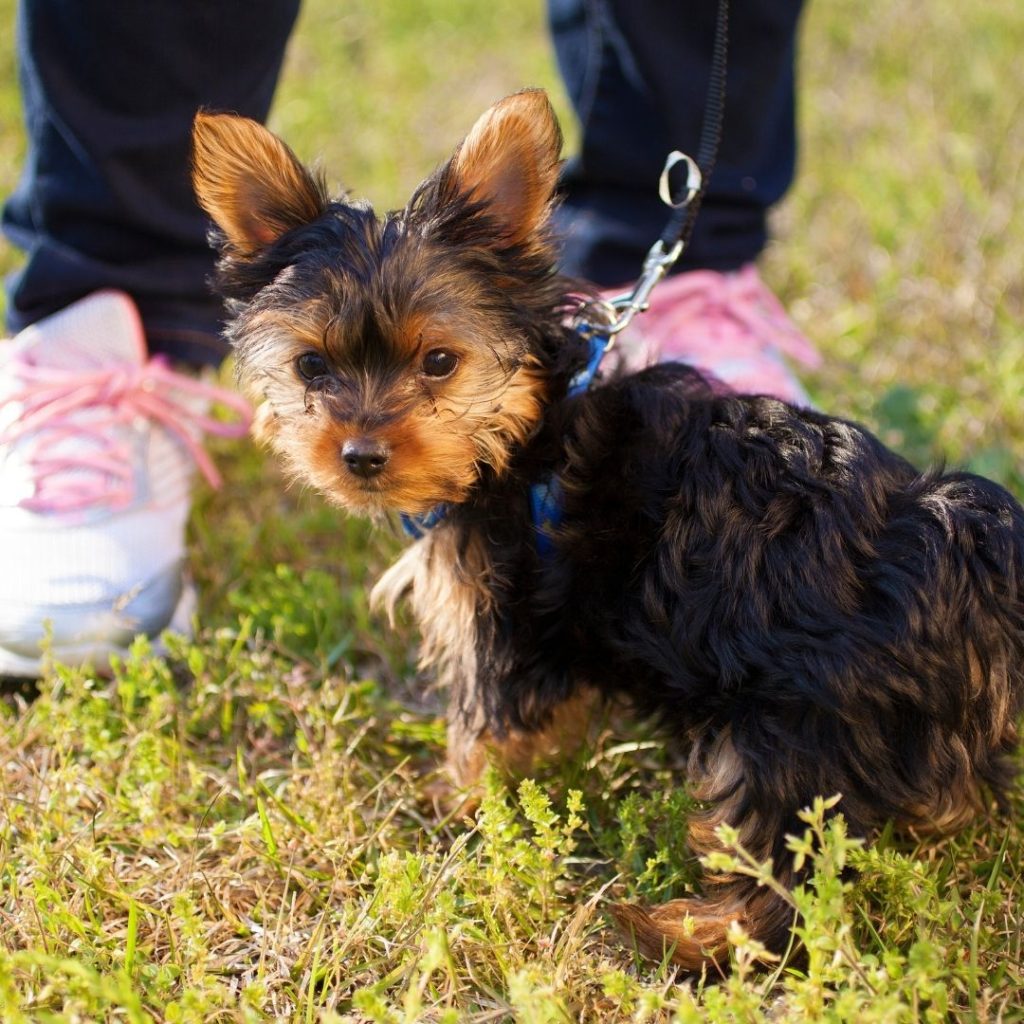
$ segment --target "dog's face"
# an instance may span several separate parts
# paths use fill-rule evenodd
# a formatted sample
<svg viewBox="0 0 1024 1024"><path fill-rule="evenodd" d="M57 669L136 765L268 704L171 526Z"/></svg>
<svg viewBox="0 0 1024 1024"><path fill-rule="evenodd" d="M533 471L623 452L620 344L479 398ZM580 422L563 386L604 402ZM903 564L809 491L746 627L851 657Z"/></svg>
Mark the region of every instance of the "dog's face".
<svg viewBox="0 0 1024 1024"><path fill-rule="evenodd" d="M219 281L235 316L229 328L244 388L263 406L258 417L263 431L293 472L351 511L372 515L390 509L417 514L442 501L461 501L486 465L499 473L538 421L545 397L545 375L534 338L538 321L552 316L554 257L547 229L562 139L545 94L530 90L502 100L483 115L446 165L421 185L405 210L378 217L367 206L328 200L324 188L280 140L255 122L229 115L198 115L194 133L194 180L199 200L222 231Z"/></svg>

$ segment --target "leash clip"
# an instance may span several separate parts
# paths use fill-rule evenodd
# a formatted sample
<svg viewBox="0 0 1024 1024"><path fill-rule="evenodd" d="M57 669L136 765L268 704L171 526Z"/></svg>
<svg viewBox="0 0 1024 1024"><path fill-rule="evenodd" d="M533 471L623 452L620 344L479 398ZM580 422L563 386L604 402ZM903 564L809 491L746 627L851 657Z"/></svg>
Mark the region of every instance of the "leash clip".
<svg viewBox="0 0 1024 1024"><path fill-rule="evenodd" d="M676 242L667 252L660 238L652 245L645 258L641 275L631 291L612 298L609 303L615 314L615 320L604 329L612 340L629 325L636 314L648 310L650 303L650 295L654 288L665 276L678 259L683 249L682 240Z"/></svg>
<svg viewBox="0 0 1024 1024"><path fill-rule="evenodd" d="M662 238L656 241L646 255L640 276L632 290L602 302L590 304L600 306L606 317L606 324L594 325L578 313L575 322L576 330L588 337L599 335L606 337L605 351L612 348L618 335L629 325L635 316L649 308L651 293L679 258L685 246L685 239L681 236L667 251ZM703 183L702 172L694 159L681 151L675 150L668 154L659 182L659 198L677 212L689 206L700 193ZM670 180L671 169L682 163L686 168L686 180L683 193L677 198L673 198Z"/></svg>
<svg viewBox="0 0 1024 1024"><path fill-rule="evenodd" d="M650 296L655 286L663 279L682 253L685 242L681 237L667 251L662 240L658 239L652 246L645 257L641 274L631 291L616 296L601 304L609 316L609 322L598 329L609 338L606 348L611 348L616 338L631 322L636 315L647 310L650 304ZM659 182L659 196L665 204L676 210L685 209L700 193L703 180L699 166L690 156L677 150L668 154ZM680 163L685 164L687 173L684 192L680 197L673 199L670 182L670 172Z"/></svg>

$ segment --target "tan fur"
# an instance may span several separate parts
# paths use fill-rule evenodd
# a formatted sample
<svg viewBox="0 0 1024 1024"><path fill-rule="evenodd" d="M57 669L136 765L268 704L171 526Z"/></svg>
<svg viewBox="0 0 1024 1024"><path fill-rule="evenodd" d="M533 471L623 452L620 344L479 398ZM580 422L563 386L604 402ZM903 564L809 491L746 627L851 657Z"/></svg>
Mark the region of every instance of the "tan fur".
<svg viewBox="0 0 1024 1024"><path fill-rule="evenodd" d="M289 229L311 222L325 210L327 201L323 185L312 176L283 142L257 122L233 115L200 112L195 119L193 134L193 183L201 205L224 232L232 246L240 253L249 253L269 244Z"/></svg>
<svg viewBox="0 0 1024 1024"><path fill-rule="evenodd" d="M501 737L481 726L477 732L460 721L454 721L449 725L447 761L452 776L460 786L471 786L478 781L488 764L494 765L498 770L512 778L522 778L531 775L541 763L565 758L575 752L586 739L595 710L601 703L600 695L591 688L581 687L572 697L555 707L547 724L541 729L531 732L511 730Z"/></svg>
<svg viewBox="0 0 1024 1024"><path fill-rule="evenodd" d="M946 836L964 828L984 814L985 806L980 786L974 777L959 781L949 788L935 793L927 803L904 809L901 825L920 835Z"/></svg>
<svg viewBox="0 0 1024 1024"><path fill-rule="evenodd" d="M723 886L718 894L709 898L673 900L651 909L624 903L610 907L610 911L621 929L632 937L641 953L657 961L669 958L670 962L688 971L697 972L710 966L721 973L727 965L729 944L727 937L730 926L734 921L755 938L759 937L759 922L771 919L774 927L780 917L792 924L793 914L776 894L764 889L755 889L748 879L737 879L734 884Z"/></svg>
<svg viewBox="0 0 1024 1024"><path fill-rule="evenodd" d="M461 751L481 734L484 728L483 711L464 683L475 678L475 648L477 615L490 603L489 572L481 545L472 545L460 559L449 534L441 531L430 533L405 550L396 562L387 570L371 591L371 605L386 612L393 626L398 601L407 599L421 631L420 667L437 667L439 683L449 687L449 768L457 785L464 786L473 783L484 764L462 763Z"/></svg>
<svg viewBox="0 0 1024 1024"><path fill-rule="evenodd" d="M956 754L955 764L942 766L953 775L919 804L905 808L900 823L920 835L948 835L963 829L983 815L986 809L983 785L974 773L972 756L963 739L950 737L943 748ZM988 739L1009 749L1016 745L1017 729L1010 711L1010 682L1005 661L993 663L986 674L974 647L967 647L967 658L973 698L988 700L989 708L987 719Z"/></svg>
<svg viewBox="0 0 1024 1024"><path fill-rule="evenodd" d="M528 362L509 367L504 339L492 335L493 325L475 322L466 311L480 304L476 295L464 295L465 301L452 302L452 309L418 314L413 320L383 324L393 345L410 351L408 372L386 384L360 378L359 387L377 389L362 402L387 420L368 434L385 443L391 455L386 471L372 481L362 481L347 471L340 456L347 439L367 435L366 424L348 419L323 400L307 401L307 386L295 370L295 361L303 352L316 351L330 359L332 351L345 351L346 325L339 322L329 301L259 313L248 324L246 350L238 365L242 386L250 397L269 406L259 419L289 473L302 478L348 510L371 515L396 508L408 513L422 513L441 501L461 501L476 481L481 464L503 473L514 445L524 442L540 418L544 397L538 367ZM436 346L457 354L460 364L449 379L424 384L418 373L419 358ZM448 288L448 281L434 277L434 288ZM471 286L460 282L463 294Z"/></svg>
<svg viewBox="0 0 1024 1024"><path fill-rule="evenodd" d="M461 188L475 198L488 202L491 211L503 225L506 238L515 243L527 242L547 215L558 174L561 133L546 94L541 90L526 90L499 101L479 118L457 153L454 168Z"/></svg>
<svg viewBox="0 0 1024 1024"><path fill-rule="evenodd" d="M461 554L456 550L452 536L445 530L428 534L405 550L395 563L386 571L371 591L371 603L374 608L385 611L394 626L397 603L406 598L421 630L420 662L423 667L441 665L452 652L473 648L477 615L489 607L491 599L491 570L486 561L482 544L474 542Z"/></svg>
<svg viewBox="0 0 1024 1024"><path fill-rule="evenodd" d="M989 728L988 732L990 740L998 744L1008 739L1012 745L1016 738L1016 725L1010 711L1011 701L1011 685L1005 660L998 661L991 665L988 673L983 672L980 661L974 648L969 646L967 652L972 688L972 696L977 697L986 696L992 705L989 717Z"/></svg>
<svg viewBox="0 0 1024 1024"><path fill-rule="evenodd" d="M572 698L557 706L545 728L530 733L512 730L500 738L486 728L479 699L464 683L475 678L475 644L477 616L489 606L491 573L481 544L473 543L460 557L449 535L442 531L428 534L407 549L383 575L371 592L371 605L386 612L393 626L397 603L406 598L421 630L420 667L437 667L440 683L451 686L448 743L448 766L454 780L460 787L476 784L488 762L515 778L528 775L540 761L568 755L584 740L600 697L593 689L582 687Z"/></svg>
<svg viewBox="0 0 1024 1024"><path fill-rule="evenodd" d="M730 922L739 921L743 903L736 901L707 901L695 899L670 901L660 906L649 909L630 904L613 905L609 909L621 930L635 941L637 949L645 956L657 961L664 959L669 952L671 962L689 971L698 971L709 963L722 969L728 961L728 943L726 937Z"/></svg>
<svg viewBox="0 0 1024 1024"><path fill-rule="evenodd" d="M739 809L744 797L743 766L733 744L730 730L726 729L708 746L696 745L689 756L688 775L693 793L697 799L710 805L708 809L692 813L688 824L688 840L690 848L695 854L702 855L721 848L714 830L722 823L729 823L740 829L740 841L745 848L756 850L762 843L764 837L757 834L757 821L751 818L739 821Z"/></svg>

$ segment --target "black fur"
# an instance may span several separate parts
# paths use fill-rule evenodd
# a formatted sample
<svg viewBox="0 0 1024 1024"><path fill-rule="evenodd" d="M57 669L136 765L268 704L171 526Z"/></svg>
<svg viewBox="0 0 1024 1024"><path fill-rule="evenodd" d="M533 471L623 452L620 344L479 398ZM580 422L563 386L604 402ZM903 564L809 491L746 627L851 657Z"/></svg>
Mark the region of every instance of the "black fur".
<svg viewBox="0 0 1024 1024"><path fill-rule="evenodd" d="M523 475L490 482L452 516L447 528L485 537L499 584L496 610L480 636L481 693L500 728L537 728L551 704L566 699L578 679L629 701L680 740L729 727L749 769L753 805L793 813L817 794L843 792L845 813L859 830L933 801L961 780L963 757L950 741L964 742L976 775L999 790L1006 784L1012 735L993 741L990 731L1019 712L1024 691L1024 613L1020 589L1024 560L1024 510L1003 487L970 473L919 473L858 425L763 397L718 396L695 371L680 365L663 365L606 383L553 409L535 449L563 447L557 459L536 459L533 447L518 459ZM539 557L526 501L526 487L551 467L566 491L554 557ZM985 676L1005 662L1010 710L970 681L969 650Z"/></svg>
<svg viewBox="0 0 1024 1024"><path fill-rule="evenodd" d="M716 739L729 736L743 779L707 796L732 802L721 819L738 828L758 857L772 857L781 879L796 882L784 836L803 831L796 814L818 795L843 794L840 806L853 834L867 836L889 819L925 830L947 830L981 807L979 785L1000 798L1011 779L1016 720L1024 703L1024 510L1003 487L969 473L918 472L861 426L765 397L722 396L687 366L664 365L597 385L587 394L552 406L542 430L506 480L487 480L443 528L486 539L496 601L478 623L475 679L456 680L455 714L468 718L455 731L466 731L483 705L492 734L536 730L583 683L657 721L667 739L697 751L697 765L713 776ZM565 489L564 508L553 557L539 556L527 502L528 485L553 470ZM747 926L778 953L787 944L791 915L780 900L764 902Z"/></svg>

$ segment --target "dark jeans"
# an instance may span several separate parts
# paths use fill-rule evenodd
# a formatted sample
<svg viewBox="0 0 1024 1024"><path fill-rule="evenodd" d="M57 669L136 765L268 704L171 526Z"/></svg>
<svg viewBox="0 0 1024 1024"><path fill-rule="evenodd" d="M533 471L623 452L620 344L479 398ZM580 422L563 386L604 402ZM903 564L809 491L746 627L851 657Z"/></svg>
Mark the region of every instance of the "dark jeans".
<svg viewBox="0 0 1024 1024"><path fill-rule="evenodd" d="M101 287L127 290L139 305L151 349L193 362L217 362L225 351L219 337L220 305L207 288L213 258L205 240L207 222L193 200L187 167L191 118L200 105L263 119L268 109L299 0L20 0L18 46L29 149L20 183L3 210L3 230L27 255L26 264L8 280L8 327L15 331ZM673 147L694 153L703 118L716 0L669 4L664 0L550 0L551 23L561 68L583 124L583 150L565 171L566 269L609 285L632 279L667 216L654 191L665 155ZM687 258L688 265L727 269L754 258L765 242L765 212L792 180L794 157L792 60L799 0L733 0L726 129L719 164Z"/></svg>
<svg viewBox="0 0 1024 1024"><path fill-rule="evenodd" d="M197 363L219 362L225 350L219 335L221 304L208 290L213 257L206 241L207 221L193 199L189 170L189 142L192 120L200 105L265 119L299 0L20 0L18 30L21 82L29 146L21 181L3 210L3 228L9 239L28 253L25 266L8 281L8 326L15 331L97 289L107 287L127 290L139 305L151 349Z"/></svg>
<svg viewBox="0 0 1024 1024"><path fill-rule="evenodd" d="M548 0L551 29L561 72L582 126L582 151L567 164L563 177L566 198L559 215L565 241L564 269L609 287L637 278L644 254L663 230L670 212L657 197L657 183L667 153L676 148L697 157L712 55L717 0L693 0L671 3L661 0ZM794 81L795 36L802 0L731 0L726 104L723 136L716 167L689 247L676 269L735 269L758 256L766 241L766 213L791 184L795 168Z"/></svg>

